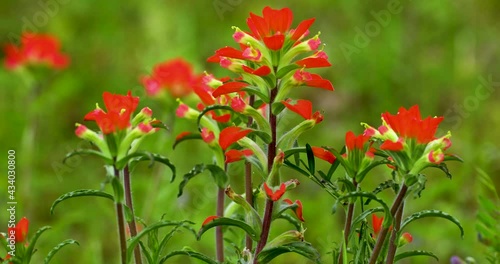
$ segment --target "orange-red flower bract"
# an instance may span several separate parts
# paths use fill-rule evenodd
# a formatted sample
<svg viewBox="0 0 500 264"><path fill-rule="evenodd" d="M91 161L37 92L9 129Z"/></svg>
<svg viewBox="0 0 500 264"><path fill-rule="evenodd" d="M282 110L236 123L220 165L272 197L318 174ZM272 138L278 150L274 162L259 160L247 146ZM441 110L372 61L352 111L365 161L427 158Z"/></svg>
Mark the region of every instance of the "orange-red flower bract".
<svg viewBox="0 0 500 264"><path fill-rule="evenodd" d="M59 69L67 67L70 61L69 57L60 51L61 46L59 40L54 36L47 34L40 34L24 32L21 38L21 44L19 47L13 44L8 44L4 46L4 51L6 56L4 64L7 69L14 69L23 65L36 64L46 65L52 68Z"/></svg>
<svg viewBox="0 0 500 264"><path fill-rule="evenodd" d="M273 201L277 201L282 197L286 190L286 184L282 182L279 188L279 189L274 192L267 184L266 181L263 186L266 193L267 197Z"/></svg>
<svg viewBox="0 0 500 264"><path fill-rule="evenodd" d="M240 150L232 149L230 150L228 150L225 154L225 163L230 163L242 160L245 156L246 157L253 155L253 151L249 149Z"/></svg>
<svg viewBox="0 0 500 264"><path fill-rule="evenodd" d="M149 76L143 76L141 80L148 94L152 96L157 95L162 89L166 90L174 97L182 97L188 95L193 91L193 87L199 82L200 77L196 76L193 71L191 64L181 58L177 58L159 64L155 66L151 75Z"/></svg>
<svg viewBox="0 0 500 264"><path fill-rule="evenodd" d="M349 151L351 151L355 149L362 150L364 149L364 144L368 141L370 137L366 135L360 134L362 135L356 136L352 131L348 131L346 134L345 138L346 146Z"/></svg>
<svg viewBox="0 0 500 264"><path fill-rule="evenodd" d="M302 204L300 200L296 200L295 203L296 205L297 203L297 207L298 208L294 209L295 214L296 214L300 221L305 222L304 218L303 217L303 208ZM295 204L289 199L285 199L282 201L290 205Z"/></svg>
<svg viewBox="0 0 500 264"><path fill-rule="evenodd" d="M221 148L225 151L229 146L245 136L253 130L249 129L244 129L240 127L232 126L226 128L222 130L219 136L219 144Z"/></svg>
<svg viewBox="0 0 500 264"><path fill-rule="evenodd" d="M7 238L14 234L15 237L15 241L16 243L20 243L24 242L27 238L29 223L28 219L24 216L16 225L14 228L8 228Z"/></svg>
<svg viewBox="0 0 500 264"><path fill-rule="evenodd" d="M377 215L373 214L372 215L372 224L374 232L374 237L376 238L380 231L381 231L382 225L384 218L385 217L377 217Z"/></svg>
<svg viewBox="0 0 500 264"><path fill-rule="evenodd" d="M403 107L400 108L397 114L393 115L387 112L382 114L383 119L400 137L416 139L418 144L426 144L435 139L434 136L440 123L443 121L443 117L429 117L422 119L418 105L415 105L407 110Z"/></svg>
<svg viewBox="0 0 500 264"><path fill-rule="evenodd" d="M313 146L311 147L314 155L315 156L330 163L330 164L334 164L332 163L335 162L336 158L333 154L333 153L328 150L325 149L320 147Z"/></svg>
<svg viewBox="0 0 500 264"><path fill-rule="evenodd" d="M108 92L103 92L103 99L107 112L99 108L92 111L85 115L84 120L89 121L95 121L103 133L104 134L109 134L121 130L127 129L130 125L130 117L137 107L139 102L139 98L131 96L130 90L127 95L112 94Z"/></svg>

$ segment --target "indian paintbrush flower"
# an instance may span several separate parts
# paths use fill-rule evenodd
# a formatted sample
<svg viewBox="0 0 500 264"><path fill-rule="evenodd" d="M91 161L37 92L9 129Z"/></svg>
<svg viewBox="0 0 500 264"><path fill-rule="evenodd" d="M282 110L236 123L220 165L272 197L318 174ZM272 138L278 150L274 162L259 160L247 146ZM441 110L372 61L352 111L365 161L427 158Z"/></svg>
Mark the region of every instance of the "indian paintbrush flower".
<svg viewBox="0 0 500 264"><path fill-rule="evenodd" d="M13 44L8 44L4 46L4 51L6 55L4 63L5 67L11 70L16 69L19 67L31 65L46 65L49 67L56 69L62 69L67 67L70 61L69 57L61 52L61 45L58 38L49 34L44 34L24 32L21 37L21 44L19 47Z"/></svg>
<svg viewBox="0 0 500 264"><path fill-rule="evenodd" d="M148 95L153 96L158 96L161 92L166 91L173 97L175 98L187 96L193 92L193 86L195 85L199 78L194 72L190 63L181 58L178 58L163 62L155 66L151 75L142 77L141 81Z"/></svg>

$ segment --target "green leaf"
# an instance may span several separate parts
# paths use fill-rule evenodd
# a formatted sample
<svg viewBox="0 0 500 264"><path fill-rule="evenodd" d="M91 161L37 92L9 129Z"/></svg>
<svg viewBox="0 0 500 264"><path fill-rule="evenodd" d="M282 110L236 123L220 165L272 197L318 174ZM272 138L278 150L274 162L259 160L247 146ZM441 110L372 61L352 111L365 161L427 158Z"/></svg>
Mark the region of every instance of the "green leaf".
<svg viewBox="0 0 500 264"><path fill-rule="evenodd" d="M120 204L124 204L125 199L124 188L122 183L119 179L118 177L112 177L111 180L111 185L113 189L114 193L114 199L116 203Z"/></svg>
<svg viewBox="0 0 500 264"><path fill-rule="evenodd" d="M402 259L415 256L428 256L433 258L437 261L439 261L438 257L434 254L431 252L419 250L412 250L414 251L409 251L401 253L395 256L394 261L395 262L396 262Z"/></svg>
<svg viewBox="0 0 500 264"><path fill-rule="evenodd" d="M395 183L393 180L388 180L379 184L372 192L372 193L376 195L384 190L394 187ZM369 204L371 200L369 199L368 198L364 204L367 205Z"/></svg>
<svg viewBox="0 0 500 264"><path fill-rule="evenodd" d="M43 233L49 229L51 229L51 227L49 226L45 226L38 229L33 238L29 241L29 245L27 249L26 250L26 262L24 263L29 263L34 252L34 248L36 244L37 241L42 234Z"/></svg>
<svg viewBox="0 0 500 264"><path fill-rule="evenodd" d="M193 133L186 135L175 141L172 147L174 149L180 143L189 140L197 139L201 140L202 139L201 134L197 133Z"/></svg>
<svg viewBox="0 0 500 264"><path fill-rule="evenodd" d="M373 194L368 192L351 192L346 194L339 197L336 203L337 204L341 201L348 198L361 197L363 197L371 199L381 204L384 210L385 217L384 218L383 225L385 228L389 227L392 222L392 216L389 208L385 202Z"/></svg>
<svg viewBox="0 0 500 264"><path fill-rule="evenodd" d="M127 259L130 259L131 256L134 250L134 249L139 242L142 237L153 231L155 231L160 228L170 226L183 226L189 224L194 224L193 222L187 221L173 222L175 221L160 221L146 227L134 237L129 239L127 244Z"/></svg>
<svg viewBox="0 0 500 264"><path fill-rule="evenodd" d="M242 91L246 91L247 92L251 95L255 95L263 100L264 102L269 103L270 101L270 99L269 94L266 94L261 91L258 87L254 86L247 86L242 89Z"/></svg>
<svg viewBox="0 0 500 264"><path fill-rule="evenodd" d="M390 160L386 159L385 160L381 160L373 162L367 167L362 171L357 174L356 177L357 181L360 182L362 181L369 171L370 171L374 168L380 165L387 164L391 163Z"/></svg>
<svg viewBox="0 0 500 264"><path fill-rule="evenodd" d="M63 163L65 163L67 159L68 159L74 156L81 155L93 155L98 157L104 159L106 164L112 164L113 162L113 161L99 151L94 150L90 149L83 149L79 150L75 150L67 154L63 160Z"/></svg>
<svg viewBox="0 0 500 264"><path fill-rule="evenodd" d="M183 180L179 185L179 189L178 198L182 195L184 188L190 180L199 174L206 170L210 171L211 174L216 184L221 188L225 188L229 180L227 175L225 171L217 165L211 164L206 165L204 164L197 164L187 173L183 176Z"/></svg>
<svg viewBox="0 0 500 264"><path fill-rule="evenodd" d="M234 226L239 228L246 232L254 241L259 241L260 238L257 233L250 225L243 221L225 217L219 217L221 218L217 218L202 226L197 235L197 239L200 240L202 235L208 230L214 227L219 226Z"/></svg>
<svg viewBox="0 0 500 264"><path fill-rule="evenodd" d="M295 217L291 215L286 213L282 213L282 214L275 218L276 219L281 219L285 220L294 226L296 230L300 231L302 228L302 223Z"/></svg>
<svg viewBox="0 0 500 264"><path fill-rule="evenodd" d="M150 250L146 247L142 241L139 241L139 244L141 248L142 255L148 260L147 264L155 263L151 255L151 254Z"/></svg>
<svg viewBox="0 0 500 264"><path fill-rule="evenodd" d="M444 161L456 161L463 162L463 159L456 155L452 154L445 154Z"/></svg>
<svg viewBox="0 0 500 264"><path fill-rule="evenodd" d="M306 144L306 151L308 163L308 169L311 175L314 175L315 173L315 158L314 154L312 150L312 147L308 144Z"/></svg>
<svg viewBox="0 0 500 264"><path fill-rule="evenodd" d="M271 135L261 130L252 130L248 135L248 136L255 135L259 137L261 139L267 144L269 144L272 140L272 139Z"/></svg>
<svg viewBox="0 0 500 264"><path fill-rule="evenodd" d="M304 170L298 166L294 164L287 160L285 160L284 163L284 165L295 170L300 173L308 177L310 176L309 172L308 172Z"/></svg>
<svg viewBox="0 0 500 264"><path fill-rule="evenodd" d="M114 201L114 199L112 195L98 190L84 189L80 189L82 190L78 190L71 192L69 192L61 196L53 202L53 203L50 209L50 213L53 214L54 210L57 205L63 201L71 198L87 196L103 197L111 200Z"/></svg>
<svg viewBox="0 0 500 264"><path fill-rule="evenodd" d="M198 130L201 131L201 120L205 114L211 111L220 110L225 110L229 111L233 113L240 114L236 112L229 106L223 105L211 105L206 107L200 112L200 114L198 115L197 122Z"/></svg>
<svg viewBox="0 0 500 264"><path fill-rule="evenodd" d="M169 240L178 232L180 232L179 230L181 227L188 230L196 236L196 231L189 226L182 225L184 226L176 226L170 231L165 235L160 243L157 251L155 254L155 259L158 260L161 252L164 250Z"/></svg>
<svg viewBox="0 0 500 264"><path fill-rule="evenodd" d="M299 65L295 64L290 64L284 67L281 67L278 71L276 75L277 78L281 78L288 73L296 69L299 69L300 67Z"/></svg>
<svg viewBox="0 0 500 264"><path fill-rule="evenodd" d="M174 256L181 255L189 256L189 257L198 259L206 263L213 264L218 264L220 263L203 254L192 250L186 247L182 250L172 251L161 259L159 263L161 264L165 262L168 259Z"/></svg>
<svg viewBox="0 0 500 264"><path fill-rule="evenodd" d="M132 166L136 163L142 161L150 161L149 167L151 168L154 164L155 161L163 164L170 168L172 172L172 177L170 182L174 182L176 175L176 170L175 166L171 163L169 159L161 155L149 152L134 152L121 159L121 160L116 163L116 167L121 168L125 167L126 164L130 162Z"/></svg>
<svg viewBox="0 0 500 264"><path fill-rule="evenodd" d="M64 241L55 246L47 255L43 262L46 264L48 264L52 258L59 250L68 245L75 244L79 246L79 243L75 240L72 239L68 239Z"/></svg>
<svg viewBox="0 0 500 264"><path fill-rule="evenodd" d="M461 234L462 239L464 235L464 231L463 228L458 220L454 217L448 214L438 210L423 210L425 211L418 212L413 214L409 216L402 222L401 227L399 233L401 233L404 227L415 220L427 217L438 217L446 219L450 221L459 227Z"/></svg>
<svg viewBox="0 0 500 264"><path fill-rule="evenodd" d="M291 252L299 254L317 263L321 263L320 258L320 254L310 243L306 242L294 242L289 244L281 246L274 247L262 250L258 255L257 258L258 263L262 263L263 264L268 263L275 258L280 255Z"/></svg>

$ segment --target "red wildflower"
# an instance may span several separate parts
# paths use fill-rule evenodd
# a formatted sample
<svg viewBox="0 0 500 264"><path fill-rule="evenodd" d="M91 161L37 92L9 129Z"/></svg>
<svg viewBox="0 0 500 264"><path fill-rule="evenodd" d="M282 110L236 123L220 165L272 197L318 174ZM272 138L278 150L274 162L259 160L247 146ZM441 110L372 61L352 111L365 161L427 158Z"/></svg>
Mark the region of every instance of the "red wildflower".
<svg viewBox="0 0 500 264"><path fill-rule="evenodd" d="M333 86L329 80L325 79L323 79L320 75L307 72L306 72L301 69L296 71L293 75L292 79L292 83L296 85L305 85L313 87L320 88L332 91L334 90Z"/></svg>
<svg viewBox="0 0 500 264"><path fill-rule="evenodd" d="M24 216L16 225L14 228L8 228L8 231L7 236L9 237L12 235L16 236L15 237L15 241L16 243L20 243L24 242L27 238L29 223L28 219Z"/></svg>
<svg viewBox="0 0 500 264"><path fill-rule="evenodd" d="M282 197L286 190L286 184L284 183L281 184L279 189L275 191L272 190L267 184L265 182L263 186L266 193L267 197L273 201L277 201Z"/></svg>
<svg viewBox="0 0 500 264"><path fill-rule="evenodd" d="M320 123L323 119L323 117L319 111L316 111L313 115L312 108L312 103L308 100L301 99L297 100L296 100L295 104L293 104L291 99L289 99L285 101L281 101L285 106L285 107L294 112L302 116L304 119L309 120L315 120L316 123Z"/></svg>
<svg viewBox="0 0 500 264"><path fill-rule="evenodd" d="M279 50L283 46L285 38L285 34L289 31L291 24L293 20L293 15L292 11L288 8L284 8L279 10L275 10L267 6L263 10L263 16L261 17L254 14L250 12L250 18L247 19L247 24L251 31L253 36L257 39L262 39L267 47L272 50Z"/></svg>
<svg viewBox="0 0 500 264"><path fill-rule="evenodd" d="M394 142L390 140L387 140L382 143L380 147L381 150L398 151L400 151L404 149L403 142L404 141L400 138L398 141Z"/></svg>
<svg viewBox="0 0 500 264"><path fill-rule="evenodd" d="M443 117L429 117L422 119L418 105L415 105L407 110L401 106L397 114L393 115L387 112L382 115L383 120L400 136L406 138L411 138L416 139L418 144L426 144L435 139L434 136L439 125L443 119Z"/></svg>
<svg viewBox="0 0 500 264"><path fill-rule="evenodd" d="M363 150L364 148L364 144L368 141L370 137L366 135L360 134L362 135L356 136L352 131L348 131L345 136L346 146L349 151L351 151L355 149Z"/></svg>
<svg viewBox="0 0 500 264"><path fill-rule="evenodd" d="M14 69L20 66L31 64L44 64L56 69L61 69L67 67L69 63L69 57L66 55L61 53L60 50L61 46L59 40L54 36L47 34L38 34L26 32L22 34L20 47L10 44L5 45L4 50L6 54L6 58L4 63L6 68L10 69Z"/></svg>
<svg viewBox="0 0 500 264"><path fill-rule="evenodd" d="M188 95L193 91L193 87L199 79L194 73L191 64L181 58L177 58L159 64L154 67L151 76L143 76L141 81L145 88L148 95L155 96L163 89L168 91L173 97L182 97Z"/></svg>
<svg viewBox="0 0 500 264"><path fill-rule="evenodd" d="M253 151L249 149L240 150L232 149L230 150L228 150L225 154L225 163L230 163L235 162L241 160L245 157L247 157L253 155Z"/></svg>
<svg viewBox="0 0 500 264"><path fill-rule="evenodd" d="M245 129L240 127L235 126L231 126L226 128L222 130L219 136L219 144L224 151L232 144L236 142L240 139L244 137L253 130L249 129Z"/></svg>
<svg viewBox="0 0 500 264"><path fill-rule="evenodd" d="M311 147L314 155L315 156L330 163L331 165L336 159L336 157L329 151L325 149L320 147L313 146Z"/></svg>
<svg viewBox="0 0 500 264"><path fill-rule="evenodd" d="M323 51L319 51L310 56L305 58L297 61L294 63L302 67L309 68L328 67L332 65L329 63L327 54Z"/></svg>
<svg viewBox="0 0 500 264"><path fill-rule="evenodd" d="M296 200L295 203L299 206L295 209L294 210L295 214L296 214L300 221L305 222L304 218L303 217L303 208L302 204L300 200ZM290 205L295 204L289 199L285 199L282 201Z"/></svg>
<svg viewBox="0 0 500 264"><path fill-rule="evenodd" d="M206 128L202 128L201 132L201 136L204 141L208 144L212 143L215 139L215 134L211 131Z"/></svg>
<svg viewBox="0 0 500 264"><path fill-rule="evenodd" d="M130 119L131 115L135 110L139 102L139 98L131 96L130 90L127 95L112 94L108 92L104 92L103 95L104 104L105 104L107 112L99 108L92 111L85 115L84 120L89 121L95 121L101 130L105 134L109 134L114 132L118 130L124 130L130 126Z"/></svg>
<svg viewBox="0 0 500 264"><path fill-rule="evenodd" d="M243 82L227 82L219 87L213 92L212 96L217 97L221 96L222 95L230 93L237 92L241 91L243 88L248 86L248 84Z"/></svg>

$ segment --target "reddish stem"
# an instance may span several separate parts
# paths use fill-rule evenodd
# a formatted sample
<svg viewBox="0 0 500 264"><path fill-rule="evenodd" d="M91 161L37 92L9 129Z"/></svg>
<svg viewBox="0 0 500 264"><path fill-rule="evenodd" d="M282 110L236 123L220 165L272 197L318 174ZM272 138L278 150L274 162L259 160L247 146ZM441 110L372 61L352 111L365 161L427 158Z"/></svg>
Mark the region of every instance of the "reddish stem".
<svg viewBox="0 0 500 264"><path fill-rule="evenodd" d="M396 213L394 226L389 243L389 248L387 257L386 264L392 264L394 261L395 255L397 248L397 243L396 238L397 240L397 234L399 231L401 227L401 223L404 207L404 202L402 202L398 209Z"/></svg>
<svg viewBox="0 0 500 264"><path fill-rule="evenodd" d="M276 154L276 139L277 121L277 117L272 112L272 105L276 97L278 89L276 88L271 91L271 95L269 107L269 119L271 130L272 141L268 145L268 172L270 172L272 168ZM257 245L257 246L254 258L254 264L257 264L257 257L264 247L266 245L269 234L272 217L274 203L271 199L267 199L264 217L263 221L261 237Z"/></svg>
<svg viewBox="0 0 500 264"><path fill-rule="evenodd" d="M216 255L218 262L224 262L224 250L223 237L223 233L222 226L217 226L216 229ZM223 216L224 208L224 203L225 193L224 188L218 188L217 201L217 207L216 212L217 216L221 217Z"/></svg>
<svg viewBox="0 0 500 264"><path fill-rule="evenodd" d="M126 204L129 208L132 215L132 219L131 220L128 224L130 232L131 237L135 237L137 234L137 230L133 205L131 190L131 185L130 172L128 166L128 165L124 168L124 184L125 192ZM134 249L134 253L135 263L138 264L142 264L141 250L139 246L137 244Z"/></svg>
<svg viewBox="0 0 500 264"><path fill-rule="evenodd" d="M389 228L387 227L388 228L383 228L381 232L379 234L369 262L369 264L375 264L378 257L386 239ZM393 217L394 217L396 213L404 199L404 197L408 189L408 186L404 185L403 185L400 190L391 208L390 212Z"/></svg>
<svg viewBox="0 0 500 264"><path fill-rule="evenodd" d="M119 201L115 203L117 218L118 226L118 230L120 246L120 250L121 262L122 264L126 264L127 260L127 248L126 244L125 227L125 222L123 208L123 204ZM119 172L120 171L115 168L114 169L115 177L119 180L120 176Z"/></svg>

